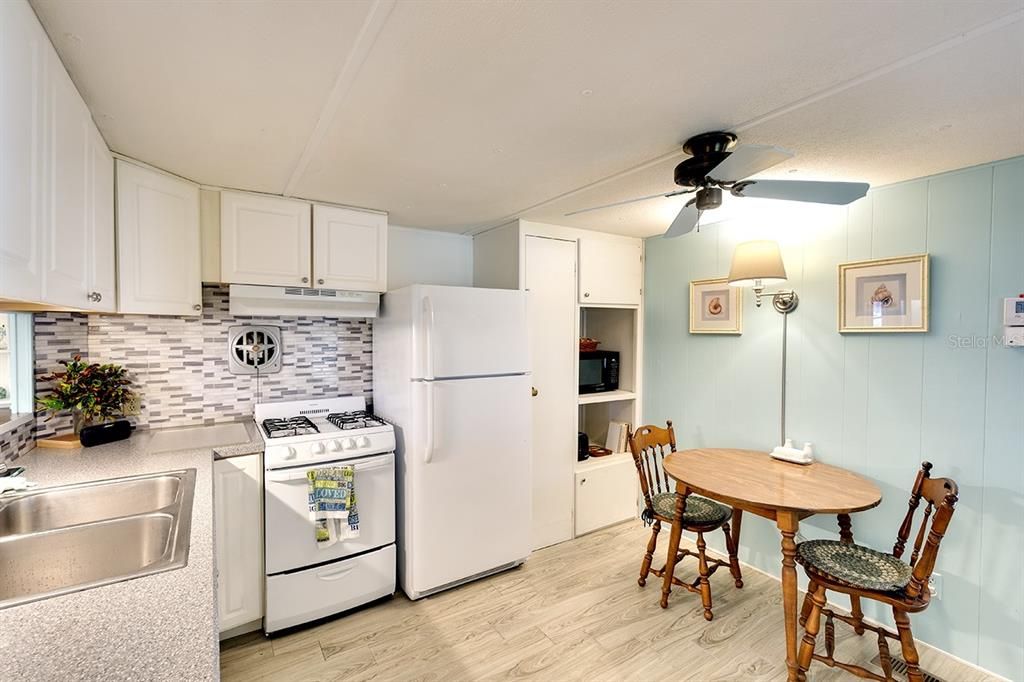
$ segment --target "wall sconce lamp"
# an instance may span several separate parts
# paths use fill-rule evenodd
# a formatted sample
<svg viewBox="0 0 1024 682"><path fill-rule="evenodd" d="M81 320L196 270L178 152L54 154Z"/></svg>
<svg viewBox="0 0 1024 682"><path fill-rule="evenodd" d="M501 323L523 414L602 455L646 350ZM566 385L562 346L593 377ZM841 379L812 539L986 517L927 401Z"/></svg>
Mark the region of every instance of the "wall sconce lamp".
<svg viewBox="0 0 1024 682"><path fill-rule="evenodd" d="M731 286L752 288L755 296L755 305L760 308L763 297L770 295L774 309L785 315L797 309L799 299L794 290L782 290L765 294L764 290L766 286L782 283L788 279L777 242L765 240L745 242L737 245L734 251L731 267L728 279Z"/></svg>
<svg viewBox="0 0 1024 682"><path fill-rule="evenodd" d="M763 240L740 243L735 247L728 280L731 286L752 288L755 296L755 305L761 308L762 298L769 297L775 310L783 315L781 403L780 434L780 445L786 441L786 390L788 315L798 308L799 298L793 289L765 292L766 286L782 283L788 280L778 243L774 241Z"/></svg>

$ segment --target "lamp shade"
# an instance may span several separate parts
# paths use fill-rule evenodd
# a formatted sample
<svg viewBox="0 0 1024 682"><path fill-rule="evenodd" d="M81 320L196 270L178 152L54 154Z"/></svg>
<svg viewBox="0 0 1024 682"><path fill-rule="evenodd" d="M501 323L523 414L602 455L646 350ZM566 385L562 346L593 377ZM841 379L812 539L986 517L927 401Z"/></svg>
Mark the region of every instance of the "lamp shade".
<svg viewBox="0 0 1024 682"><path fill-rule="evenodd" d="M758 240L738 244L735 248L728 280L730 285L738 287L748 287L757 285L766 286L783 282L788 278L786 273L779 247L777 242L768 240Z"/></svg>

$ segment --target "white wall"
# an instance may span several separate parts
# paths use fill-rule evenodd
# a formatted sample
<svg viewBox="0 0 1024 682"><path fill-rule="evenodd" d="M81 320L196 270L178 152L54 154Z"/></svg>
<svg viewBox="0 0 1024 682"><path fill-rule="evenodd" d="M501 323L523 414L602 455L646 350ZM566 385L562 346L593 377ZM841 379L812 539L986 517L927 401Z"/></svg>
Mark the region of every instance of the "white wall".
<svg viewBox="0 0 1024 682"><path fill-rule="evenodd" d="M393 290L412 284L429 284L473 286L473 240L470 236L390 225L388 251L388 290Z"/></svg>

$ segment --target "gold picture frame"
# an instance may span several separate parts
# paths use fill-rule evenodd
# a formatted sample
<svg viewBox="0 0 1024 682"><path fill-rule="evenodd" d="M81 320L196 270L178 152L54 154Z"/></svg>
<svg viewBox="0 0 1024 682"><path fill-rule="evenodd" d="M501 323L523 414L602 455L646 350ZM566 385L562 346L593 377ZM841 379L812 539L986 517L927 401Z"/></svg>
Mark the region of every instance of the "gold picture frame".
<svg viewBox="0 0 1024 682"><path fill-rule="evenodd" d="M725 334L738 335L742 333L742 307L743 301L741 288L729 286L727 277L690 281L689 333L694 334Z"/></svg>
<svg viewBox="0 0 1024 682"><path fill-rule="evenodd" d="M923 333L929 331L929 254L919 254L910 256L858 261L838 264L839 289L838 332L843 333Z"/></svg>

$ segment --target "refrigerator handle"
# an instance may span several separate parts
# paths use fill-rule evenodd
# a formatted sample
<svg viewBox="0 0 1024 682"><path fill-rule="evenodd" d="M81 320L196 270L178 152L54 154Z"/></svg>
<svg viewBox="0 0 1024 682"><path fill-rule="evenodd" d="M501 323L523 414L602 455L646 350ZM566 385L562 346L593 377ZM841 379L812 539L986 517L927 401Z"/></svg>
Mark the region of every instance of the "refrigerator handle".
<svg viewBox="0 0 1024 682"><path fill-rule="evenodd" d="M434 449L434 386L432 381L424 381L426 392L426 441L424 459L425 464L431 463Z"/></svg>
<svg viewBox="0 0 1024 682"><path fill-rule="evenodd" d="M424 340L425 363L424 378L430 380L434 379L434 370L432 340L434 327L434 313L430 297L426 296L423 300L423 314L425 327Z"/></svg>

